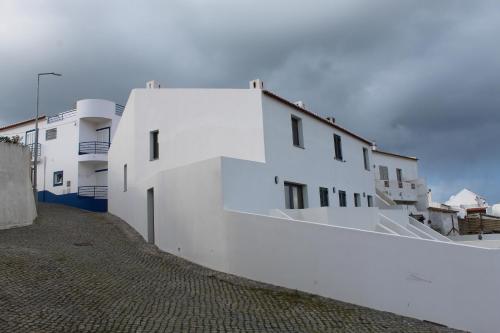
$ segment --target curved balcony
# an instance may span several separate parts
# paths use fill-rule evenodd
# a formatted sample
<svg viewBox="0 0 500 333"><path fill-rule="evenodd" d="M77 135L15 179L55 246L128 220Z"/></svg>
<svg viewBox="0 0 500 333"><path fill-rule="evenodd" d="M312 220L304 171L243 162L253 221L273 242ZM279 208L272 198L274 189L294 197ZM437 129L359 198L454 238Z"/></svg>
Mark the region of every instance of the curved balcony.
<svg viewBox="0 0 500 333"><path fill-rule="evenodd" d="M108 121L113 119L116 115L116 104L110 101L101 99L86 99L77 101L76 106L79 118L88 120L92 122L97 123Z"/></svg>
<svg viewBox="0 0 500 333"><path fill-rule="evenodd" d="M79 161L83 162L88 161L107 161L108 159L107 155L109 148L110 144L109 142L91 141L84 142L79 142Z"/></svg>

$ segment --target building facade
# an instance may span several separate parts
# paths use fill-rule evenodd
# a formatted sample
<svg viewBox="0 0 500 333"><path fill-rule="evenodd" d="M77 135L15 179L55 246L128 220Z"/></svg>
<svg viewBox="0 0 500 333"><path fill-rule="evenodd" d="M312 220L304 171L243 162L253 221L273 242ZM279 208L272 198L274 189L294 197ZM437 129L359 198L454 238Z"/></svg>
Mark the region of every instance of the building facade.
<svg viewBox="0 0 500 333"><path fill-rule="evenodd" d="M113 102L99 99L86 99L77 101L73 109L60 113L54 116L43 116L39 118L37 173L38 201L61 203L93 211L107 211L107 195L108 151L113 136L123 111L123 107ZM35 146L35 121L32 119L0 128L0 135L7 136L19 136L22 143L30 147L32 154L32 164L34 159Z"/></svg>

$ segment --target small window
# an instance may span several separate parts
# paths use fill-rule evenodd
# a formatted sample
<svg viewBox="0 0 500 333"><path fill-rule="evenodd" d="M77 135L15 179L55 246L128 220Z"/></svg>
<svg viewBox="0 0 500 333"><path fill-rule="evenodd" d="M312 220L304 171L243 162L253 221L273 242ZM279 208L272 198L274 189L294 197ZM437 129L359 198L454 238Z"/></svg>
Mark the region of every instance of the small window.
<svg viewBox="0 0 500 333"><path fill-rule="evenodd" d="M359 193L354 193L354 201L355 207L361 207L361 197Z"/></svg>
<svg viewBox="0 0 500 333"><path fill-rule="evenodd" d="M57 137L57 128L54 128L46 130L46 141L56 139Z"/></svg>
<svg viewBox="0 0 500 333"><path fill-rule="evenodd" d="M151 131L150 134L150 161L159 159L159 144L158 140L159 132L158 130L154 131Z"/></svg>
<svg viewBox="0 0 500 333"><path fill-rule="evenodd" d="M123 191L126 192L127 190L127 164L124 164L123 169Z"/></svg>
<svg viewBox="0 0 500 333"><path fill-rule="evenodd" d="M341 138L339 135L335 134L334 135L334 143L335 155L335 159L340 160L338 161L343 161L342 147Z"/></svg>
<svg viewBox="0 0 500 333"><path fill-rule="evenodd" d="M304 200L304 185L297 184L286 182L284 183L285 201L285 208L290 209L302 209L305 207Z"/></svg>
<svg viewBox="0 0 500 333"><path fill-rule="evenodd" d="M402 169L397 168L396 171L396 173L398 185L399 188L403 188L403 182Z"/></svg>
<svg viewBox="0 0 500 333"><path fill-rule="evenodd" d="M371 195L367 195L367 206L369 207L373 207L373 197Z"/></svg>
<svg viewBox="0 0 500 333"><path fill-rule="evenodd" d="M379 164L379 172L380 180L382 180L384 181L384 185L385 187L389 187L389 178L388 167L386 166L380 166Z"/></svg>
<svg viewBox="0 0 500 333"><path fill-rule="evenodd" d="M303 144L302 121L300 118L293 116L291 117L292 135L293 145L297 147L303 148L304 146Z"/></svg>
<svg viewBox="0 0 500 333"><path fill-rule="evenodd" d="M365 170L370 171L369 153L367 148L364 147L363 149L363 153L364 165Z"/></svg>
<svg viewBox="0 0 500 333"><path fill-rule="evenodd" d="M339 195L339 206L342 207L346 207L347 205L347 201L346 192L341 190L338 191Z"/></svg>
<svg viewBox="0 0 500 333"><path fill-rule="evenodd" d="M323 207L328 207L329 205L329 199L328 188L321 187L319 188L320 200L320 206Z"/></svg>
<svg viewBox="0 0 500 333"><path fill-rule="evenodd" d="M62 186L63 184L63 171L57 171L53 173L53 186Z"/></svg>

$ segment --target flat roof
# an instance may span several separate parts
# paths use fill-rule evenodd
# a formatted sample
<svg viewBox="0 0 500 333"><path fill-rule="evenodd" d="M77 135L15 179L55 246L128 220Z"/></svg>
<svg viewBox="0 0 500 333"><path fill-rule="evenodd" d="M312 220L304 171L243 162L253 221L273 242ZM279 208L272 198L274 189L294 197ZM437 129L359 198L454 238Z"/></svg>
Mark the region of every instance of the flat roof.
<svg viewBox="0 0 500 333"><path fill-rule="evenodd" d="M35 122L36 118L35 116L34 118L7 125L0 127L0 130L4 130L8 129L13 128L31 123L31 122ZM46 117L45 115L41 115L38 119L39 121L45 119Z"/></svg>
<svg viewBox="0 0 500 333"><path fill-rule="evenodd" d="M458 210L455 210L451 208L445 208L435 207L429 206L428 209L434 211L443 212L458 213Z"/></svg>
<svg viewBox="0 0 500 333"><path fill-rule="evenodd" d="M394 157L400 158L407 159L415 161L418 161L418 158L416 157L412 157L398 154L389 152L383 151L376 149L372 151L374 152L372 153L378 153L389 156Z"/></svg>
<svg viewBox="0 0 500 333"><path fill-rule="evenodd" d="M293 108L298 111L308 115L334 128L342 132L371 146L373 142L366 139L340 126L335 123L333 123L322 117L312 112L302 108L298 106L292 102L287 100L284 98L277 95L272 92L267 90L263 90L264 94L284 104Z"/></svg>

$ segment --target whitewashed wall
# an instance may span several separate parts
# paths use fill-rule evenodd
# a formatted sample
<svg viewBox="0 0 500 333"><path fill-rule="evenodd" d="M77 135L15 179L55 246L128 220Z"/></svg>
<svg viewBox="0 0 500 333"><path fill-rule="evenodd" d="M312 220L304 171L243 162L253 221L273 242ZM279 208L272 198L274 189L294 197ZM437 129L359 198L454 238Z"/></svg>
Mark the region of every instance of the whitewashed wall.
<svg viewBox="0 0 500 333"><path fill-rule="evenodd" d="M373 160L372 164L376 165L375 172L376 179L380 179L379 166L387 166L389 174L389 180L397 180L396 171L397 167L398 168L402 169L403 180L409 180L407 181L415 180L419 178L418 171L418 161L405 158L397 157L373 151Z"/></svg>
<svg viewBox="0 0 500 333"><path fill-rule="evenodd" d="M222 200L225 180L223 173L224 159L216 158L162 172L141 186L140 192L144 192L150 186L155 186L156 244L163 250L210 268L264 282L304 291L340 300L477 332L491 332L500 325L500 320L496 314L500 300L491 290L495 290L500 274L500 266L490 264L500 259L499 251L391 235L321 224L296 221L223 209ZM136 209L141 210L142 218L131 225L144 236L146 235L146 198L138 195ZM483 286L480 288L461 288L470 284ZM469 311L480 307L482 311Z"/></svg>
<svg viewBox="0 0 500 333"><path fill-rule="evenodd" d="M362 197L362 208L367 206L366 198L363 197L363 193L374 196L375 190L373 179L373 170L368 171L364 170L363 147L368 149L370 160L372 159L370 145L355 138L272 98L264 94L262 102L263 106L266 153L266 168L280 178L280 187L283 187L283 181L289 181L307 185L309 207L320 207L319 187L325 187L329 189L330 206L339 207L338 190L345 190L347 194L347 207L354 207L354 193L360 193ZM292 114L302 119L302 126L304 149L294 146L292 141L291 118ZM333 134L341 135L344 162L335 159ZM279 203L275 208L284 208L284 193ZM331 190L336 187L336 194Z"/></svg>
<svg viewBox="0 0 500 333"><path fill-rule="evenodd" d="M3 143L0 143L0 229L28 225L32 224L37 215L30 176L30 153L28 149L19 145Z"/></svg>

